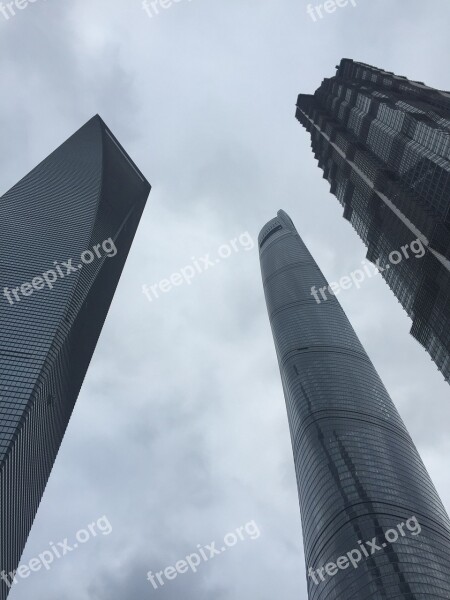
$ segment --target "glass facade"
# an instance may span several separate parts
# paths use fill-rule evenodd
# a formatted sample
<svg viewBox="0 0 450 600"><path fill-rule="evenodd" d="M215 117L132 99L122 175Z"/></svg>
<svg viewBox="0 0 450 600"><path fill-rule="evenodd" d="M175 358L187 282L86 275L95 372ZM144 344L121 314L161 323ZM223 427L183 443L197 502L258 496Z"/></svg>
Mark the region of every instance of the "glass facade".
<svg viewBox="0 0 450 600"><path fill-rule="evenodd" d="M428 351L447 381L450 381L450 94L349 59L342 59L335 77L325 79L314 95L298 95L296 117L311 135L313 153L331 186L331 190L344 208L344 217L349 220L368 248L368 259L374 261L379 258L382 266L388 264L389 254L418 238L426 249L425 258L405 260L383 272L383 276L413 321L411 333Z"/></svg>
<svg viewBox="0 0 450 600"><path fill-rule="evenodd" d="M328 300L318 303L310 291L312 287L320 288L329 285L285 212L279 211L277 217L268 222L259 235L260 259L265 296L281 374L289 422L299 494L308 582L308 600L421 600L425 598L450 599L450 521L421 459L396 408L336 298L327 294ZM358 548L361 556L356 568L341 561L341 568L329 569L331 576L323 568ZM420 534L413 533L404 526L414 516L420 525ZM402 524L404 533L393 543L382 542L393 538L391 530ZM375 539L379 548L376 552L366 542Z"/></svg>
<svg viewBox="0 0 450 600"><path fill-rule="evenodd" d="M2 279L0 302L0 572L9 573L16 569L42 495L110 305L151 187L101 119L97 115L85 125L11 189L0 200L0 272ZM5 600L9 591L8 579L0 581L0 600Z"/></svg>

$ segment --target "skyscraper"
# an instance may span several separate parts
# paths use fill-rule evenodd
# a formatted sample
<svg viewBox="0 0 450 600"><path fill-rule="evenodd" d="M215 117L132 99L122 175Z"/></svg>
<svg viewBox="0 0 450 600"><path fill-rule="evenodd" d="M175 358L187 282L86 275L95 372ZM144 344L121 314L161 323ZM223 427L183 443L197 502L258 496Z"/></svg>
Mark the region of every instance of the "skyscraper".
<svg viewBox="0 0 450 600"><path fill-rule="evenodd" d="M311 294L311 286L327 286L326 280L301 239L287 214L279 210L277 217L266 223L259 236L260 259L266 301L280 369L289 422L301 510L309 596L309 600L417 600L425 598L450 599L450 521L418 453L390 397L336 298L332 294L326 302L317 303Z"/></svg>
<svg viewBox="0 0 450 600"><path fill-rule="evenodd" d="M343 59L334 77L325 79L314 95L299 94L295 116L311 135L312 148L326 179L330 182L332 191L344 208L343 217L349 220L368 248L367 257L374 262L378 260L382 268L389 264L389 268L380 272L412 320L411 334L426 348L446 379L450 382L450 93L430 88L425 85L349 59ZM422 260L403 260L396 265L388 256L418 238L428 250Z"/></svg>
<svg viewBox="0 0 450 600"><path fill-rule="evenodd" d="M97 116L92 119L35 168L0 199L0 376L0 600L6 599L12 583L11 572L16 569L52 467L98 339L150 191L148 183L102 120Z"/></svg>

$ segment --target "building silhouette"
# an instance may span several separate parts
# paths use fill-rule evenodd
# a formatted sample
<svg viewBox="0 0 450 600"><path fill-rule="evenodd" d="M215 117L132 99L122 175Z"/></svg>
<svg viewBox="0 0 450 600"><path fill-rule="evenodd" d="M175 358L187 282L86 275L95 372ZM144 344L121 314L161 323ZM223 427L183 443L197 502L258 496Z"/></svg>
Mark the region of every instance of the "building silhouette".
<svg viewBox="0 0 450 600"><path fill-rule="evenodd" d="M365 64L343 58L334 77L325 79L314 95L299 94L297 104L296 117L311 135L312 150L325 177L331 183L331 190L345 209L343 215L350 222L368 248L367 258L383 266L391 265L382 275L412 320L411 334L426 348L446 380L450 382L450 92L443 92ZM422 260L403 260L394 266L389 260L390 253L398 250L418 238L428 250Z"/></svg>
<svg viewBox="0 0 450 600"><path fill-rule="evenodd" d="M95 116L5 194L0 201L0 405L0 600L6 599L12 584L12 573L17 567L35 515L114 294L151 187L99 116Z"/></svg>
<svg viewBox="0 0 450 600"><path fill-rule="evenodd" d="M416 448L390 397L335 296L331 295L327 301L317 303L311 293L312 286L323 287L329 285L285 212L279 211L277 217L266 223L259 236L260 260L266 301L280 369L289 422L298 487L310 600L417 600L425 598L450 599L450 521ZM348 556L352 551L355 567Z"/></svg>

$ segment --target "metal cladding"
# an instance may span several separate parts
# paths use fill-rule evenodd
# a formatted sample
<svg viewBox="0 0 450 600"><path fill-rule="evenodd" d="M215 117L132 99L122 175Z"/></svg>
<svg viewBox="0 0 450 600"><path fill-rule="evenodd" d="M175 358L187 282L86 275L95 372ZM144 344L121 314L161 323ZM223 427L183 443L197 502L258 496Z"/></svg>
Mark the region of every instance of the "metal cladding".
<svg viewBox="0 0 450 600"><path fill-rule="evenodd" d="M374 262L379 259L382 266L391 265L381 273L413 322L411 333L427 350L447 381L450 381L450 92L443 92L365 64L343 58L334 77L325 79L314 95L299 94L297 104L296 117L311 135L312 149L325 178L330 182L332 191L344 208L344 218L349 220L367 247L367 257ZM389 255L416 239L423 243L427 253L419 260L404 260L394 265L389 263Z"/></svg>
<svg viewBox="0 0 450 600"><path fill-rule="evenodd" d="M288 414L298 487L310 600L401 600L418 600L423 598L450 599L450 521L423 463L390 397L336 298L332 296L319 304L311 294L311 287L328 286L327 282L286 213L279 211L277 217L268 222L259 235L260 259L266 301L278 359ZM402 524L405 533L392 543L383 542L388 531ZM414 517L420 525L420 533L410 534L404 527ZM348 553L355 549L362 555L356 567L349 563ZM373 541L380 548L374 553L365 541ZM344 559L336 566L338 559L347 555L347 567ZM330 576L324 568L333 562L334 568L329 567Z"/></svg>
<svg viewBox="0 0 450 600"><path fill-rule="evenodd" d="M0 573L9 573L16 569L50 473L92 356L150 191L150 186L101 119L95 116L3 196L0 200L0 273L2 278L0 307ZM0 600L7 598L11 581L3 576L0 582Z"/></svg>

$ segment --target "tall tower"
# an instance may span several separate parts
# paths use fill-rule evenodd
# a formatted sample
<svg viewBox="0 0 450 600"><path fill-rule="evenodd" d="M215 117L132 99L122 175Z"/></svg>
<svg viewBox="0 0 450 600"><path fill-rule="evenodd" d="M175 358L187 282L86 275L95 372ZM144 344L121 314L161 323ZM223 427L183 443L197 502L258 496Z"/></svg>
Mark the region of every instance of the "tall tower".
<svg viewBox="0 0 450 600"><path fill-rule="evenodd" d="M150 186L102 120L96 115L0 199L0 402L0 600L6 599L12 583L11 573L17 567L36 512L92 356L150 191Z"/></svg>
<svg viewBox="0 0 450 600"><path fill-rule="evenodd" d="M413 321L411 333L428 351L447 381L450 381L450 92L444 92L350 59L343 59L334 77L325 79L314 95L298 95L296 117L311 135L312 148L326 179L331 183L331 190L344 208L343 217L349 220L368 248L367 257L374 262L379 258L382 269L389 264L391 268L382 270L382 275ZM427 249L422 260L403 260L397 265L388 260L391 253L396 252L418 238Z"/></svg>
<svg viewBox="0 0 450 600"><path fill-rule="evenodd" d="M266 301L276 349L287 408L299 494L310 600L421 600L425 598L450 599L450 521L418 453L390 397L336 298L332 296L319 304L311 294L311 286L327 286L326 280L301 239L287 214L279 210L277 217L266 223L259 236L260 259Z"/></svg>

